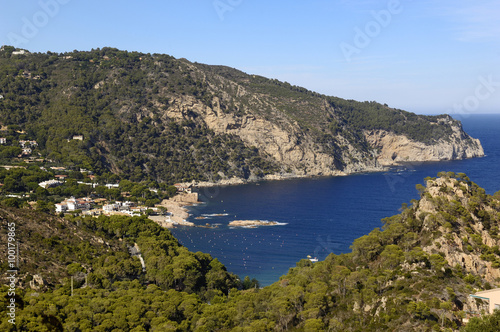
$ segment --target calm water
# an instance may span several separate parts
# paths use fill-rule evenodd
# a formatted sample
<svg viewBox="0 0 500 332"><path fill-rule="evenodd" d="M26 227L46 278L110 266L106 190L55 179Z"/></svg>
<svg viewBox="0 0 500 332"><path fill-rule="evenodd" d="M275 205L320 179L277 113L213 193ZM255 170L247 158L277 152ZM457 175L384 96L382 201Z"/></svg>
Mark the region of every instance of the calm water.
<svg viewBox="0 0 500 332"><path fill-rule="evenodd" d="M402 203L418 198L415 185L428 176L436 176L439 171L464 172L491 195L500 189L500 115L472 115L466 118L458 117L469 134L481 140L487 157L459 161L417 164L408 166L404 170L338 177L262 182L258 184L201 189L201 198L205 203L192 208L190 220L198 224L221 224L217 229L193 228L179 228L171 231L189 250L207 252L225 264L228 270L242 277L247 275L260 281L262 285L268 285L276 281L300 260L310 255L322 260L330 253L348 253L353 240L381 226L381 219L398 213ZM226 224L235 219L255 219L277 221L283 225L257 228L229 228ZM223 216L213 216L201 221L194 218L206 214L228 214Z"/></svg>

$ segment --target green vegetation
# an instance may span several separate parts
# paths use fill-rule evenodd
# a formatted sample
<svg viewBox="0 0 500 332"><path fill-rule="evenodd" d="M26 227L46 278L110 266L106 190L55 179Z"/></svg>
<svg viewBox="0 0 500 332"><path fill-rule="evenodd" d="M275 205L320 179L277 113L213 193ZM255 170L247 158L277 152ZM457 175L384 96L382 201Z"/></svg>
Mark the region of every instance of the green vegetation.
<svg viewBox="0 0 500 332"><path fill-rule="evenodd" d="M482 318L472 318L470 321L461 331L466 332L474 332L478 331L491 332L495 332L499 330L500 322L500 310L495 310L494 314L486 316Z"/></svg>
<svg viewBox="0 0 500 332"><path fill-rule="evenodd" d="M16 327L2 319L0 330L9 331L360 331L412 330L419 331L457 329L468 305L468 295L476 289L490 288L498 282L480 271L500 268L499 232L500 212L499 192L491 197L464 174L440 173L438 178L427 178L427 186L416 186L422 199L403 206L401 214L384 219L382 227L354 241L351 254L331 255L323 262L301 261L276 283L259 290L258 280L233 276L218 260L203 252L194 253L181 246L171 233L145 217L83 217L77 212L53 216L54 204L69 196L92 196L114 200L127 199L151 206L176 193L174 182L238 177L248 179L279 172L290 172L260 149L245 142L238 132L246 121L258 115L291 135L291 139L313 145L317 151L333 156L335 169L343 169L350 163L365 162L374 158L362 130L388 130L428 144L450 137L451 124L460 125L448 116L419 116L372 102L359 102L324 96L284 82L246 74L232 68L199 64L165 55L128 52L110 48L81 52L12 55L13 47L4 47L0 54L0 134L7 141L0 146L0 163L10 167L0 169L0 215L2 244L7 242L7 223L15 223L22 259L16 298ZM229 117L233 121L221 132L208 125L207 113ZM64 185L44 189L37 183L65 175ZM458 251L474 261L474 267L456 259ZM0 315L6 317L7 297L1 298ZM22 140L37 141L25 152L20 145ZM471 326L494 323L494 318L473 322ZM4 271L9 267L4 255L0 262ZM117 188L105 188L104 183L120 183ZM354 146L356 158L349 152Z"/></svg>
<svg viewBox="0 0 500 332"><path fill-rule="evenodd" d="M482 271L500 268L500 251L497 243L500 220L500 202L495 196L490 196L463 174L441 173L438 178L428 178L426 187L418 187L422 198L403 205L401 214L383 219L383 226L354 241L349 254L331 255L321 262L302 260L275 284L259 290L257 281L247 277L242 281L227 271L219 261L206 254L189 252L176 241L169 232L143 217L70 217L62 219L26 209L0 208L1 236L6 237L5 222L15 221L18 233L24 235L20 250L24 253L20 279L25 286L39 274L45 282L38 290L18 289L17 329L44 331L107 331L120 330L143 331L376 331L400 330L409 331L440 331L463 329L467 331L493 331L499 315L473 320L464 328L462 319L467 311L473 310L469 294L496 286L498 281ZM129 252L134 243L140 248L147 268L143 271L138 258ZM462 263L462 253L475 262L473 266ZM3 331L15 330L5 320L0 326ZM73 276L75 287L72 297L69 280ZM5 299L0 314L5 315Z"/></svg>
<svg viewBox="0 0 500 332"><path fill-rule="evenodd" d="M453 123L461 127L460 123L449 116L423 116L397 109L393 109L375 102L360 102L331 97L329 101L332 107L339 111L341 115L350 126L357 130L376 130L381 129L399 134L405 135L414 140L423 142L427 144L432 144L442 139L447 139L452 133L451 127L444 125L437 125L440 123Z"/></svg>
<svg viewBox="0 0 500 332"><path fill-rule="evenodd" d="M177 192L176 188L165 183L149 182L133 182L124 179L120 180L119 176L107 174L90 179L87 172L47 169L33 164L7 169L0 168L0 204L19 207L26 206L31 202L37 202L38 206L52 204L47 210L54 210L53 204L58 203L69 197L86 197L103 198L108 200L129 201L152 207L159 203L163 200L174 196ZM57 175L66 177L59 186L46 188L41 187L39 183L53 179ZM104 186L108 181L119 182L119 187L113 188ZM122 193L126 193L127 197L123 197Z"/></svg>
<svg viewBox="0 0 500 332"><path fill-rule="evenodd" d="M12 55L13 47L4 47L0 54L0 93L5 97L0 101L1 137L7 138L7 144L0 147L0 162L17 157L21 151L17 143L21 139L37 140L38 145L31 154L35 158L41 156L70 168L81 167L102 175L110 172L133 181L153 181L170 184L194 180L216 181L222 178L237 177L247 179L290 170L262 151L262 147L251 146L239 136L239 129L248 120L258 115L290 134L296 142L312 142L316 151L328 154L334 158L334 169L344 169L349 163L368 162L374 158L363 134L363 129L383 129L431 144L440 139L446 139L451 132L450 123L459 124L447 116L421 116L387 107L374 102L359 102L324 96L284 82L244 73L228 67L203 65L165 55L122 51L111 48L96 49L89 52L47 53L30 53L22 56ZM216 132L207 125L207 113L231 115L235 123L228 125L224 132ZM348 144L355 146L357 157L353 156ZM297 170L302 165L294 165Z"/></svg>
<svg viewBox="0 0 500 332"><path fill-rule="evenodd" d="M217 135L206 126L191 109L186 112L181 120L168 117L164 112L169 106L170 95L193 95L204 100L206 91L198 93L198 89L206 89L206 84L193 80L191 70L182 62L168 56L131 53L108 48L89 52L74 52L63 54L33 54L23 57L11 57L8 51L0 52L0 90L5 97L0 103L0 123L11 128L24 130L25 134L20 135L11 129L7 134L9 146L1 147L0 158L15 157L19 151L18 147L12 146L21 135L38 142L40 152L48 158L69 167L81 167L102 175L110 171L134 181L156 181L170 183L191 180L216 180L220 178L219 171L229 178L233 176L248 178L251 174L262 175L278 171L277 165L259 154L258 149L245 146L239 137L232 135ZM83 140L73 139L74 135L83 135Z"/></svg>

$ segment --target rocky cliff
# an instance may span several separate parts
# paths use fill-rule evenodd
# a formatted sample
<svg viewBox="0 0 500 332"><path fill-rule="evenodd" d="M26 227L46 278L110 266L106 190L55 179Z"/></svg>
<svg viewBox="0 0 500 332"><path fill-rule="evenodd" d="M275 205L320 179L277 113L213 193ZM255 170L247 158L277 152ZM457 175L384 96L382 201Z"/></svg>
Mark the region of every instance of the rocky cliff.
<svg viewBox="0 0 500 332"><path fill-rule="evenodd" d="M369 143L376 151L376 157L379 164L383 166L391 166L409 162L419 162L432 161L451 160L471 158L484 156L484 151L479 140L471 137L464 132L459 122L457 122L445 117L440 122L450 126L452 130L452 134L431 144L416 141L411 139L404 135L400 135L384 130L378 130L364 131L364 136Z"/></svg>
<svg viewBox="0 0 500 332"><path fill-rule="evenodd" d="M381 170L386 166L404 162L446 160L483 156L481 143L464 132L459 122L446 115L436 116L421 116L374 102L360 102L322 95L278 80L247 74L232 68L200 64L159 54L146 54L106 48L85 52L11 55L12 48L4 48L0 53L0 67L3 71L0 87L5 99L0 104L1 125L11 126L14 136L17 129L23 129L39 142L39 149L52 159L71 166L76 165L101 173L113 172L137 181L152 180L169 183L193 180L208 183L239 183L258 179L326 175L343 175L358 172ZM74 135L84 135L83 143L69 142Z"/></svg>
<svg viewBox="0 0 500 332"><path fill-rule="evenodd" d="M500 219L500 201L485 194L484 190L461 175L459 179L449 176L445 176L435 179L428 179L426 191L419 202L415 215L423 216L423 223L429 230L434 229L436 238L422 249L429 253L441 253L450 266L459 266L469 273L480 276L485 280L494 284L500 277L500 253L499 249L500 242L498 230Z"/></svg>
<svg viewBox="0 0 500 332"><path fill-rule="evenodd" d="M382 170L386 166L397 165L401 163L463 159L483 156L484 152L479 140L471 137L463 130L461 123L446 115L431 117L418 116L399 110L390 109L377 104L374 111L371 103L356 103L357 110L376 117L401 122L400 117L404 118L403 124L395 128L391 125L383 125L371 120L351 121L346 113L352 113L352 105L346 105L325 96L295 92L287 83L273 82L279 86L271 94L265 87L270 84L267 79L245 74L226 67L213 67L185 62L194 76L207 84L207 88L214 97L208 105L193 97L181 97L171 96L171 102L165 114L169 117L182 120L192 111L215 133L237 136L248 146L257 148L261 154L280 165L280 171L266 177L271 178L280 178L294 176L343 175L359 172ZM429 132L428 136L414 135L407 128L419 126L419 130ZM242 179L224 179L225 182L240 183ZM377 129L362 129L370 126ZM432 137L428 141L421 138ZM422 128L422 120L426 127Z"/></svg>

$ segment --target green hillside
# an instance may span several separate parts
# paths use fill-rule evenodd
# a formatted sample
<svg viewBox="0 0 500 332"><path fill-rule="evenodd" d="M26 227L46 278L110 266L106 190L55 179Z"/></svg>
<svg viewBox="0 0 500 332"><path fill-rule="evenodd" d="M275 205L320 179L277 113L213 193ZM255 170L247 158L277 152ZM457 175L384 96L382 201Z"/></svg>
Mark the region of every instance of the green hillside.
<svg viewBox="0 0 500 332"><path fill-rule="evenodd" d="M460 125L447 116L420 116L373 102L359 102L321 95L290 84L245 73L228 67L203 65L161 54L146 54L106 48L85 52L12 54L14 47L4 46L0 52L0 122L3 129L0 135L7 138L11 145L1 147L0 157L13 157L20 153L14 143L23 139L36 140L38 144L36 153L69 167L81 167L99 174L113 173L135 181L154 181L170 183L195 180L216 181L223 178L258 178L267 174L288 173L305 169L300 159L286 166L265 150L269 142L249 144L249 134L243 135L241 126L247 121L261 118L268 121L261 130L268 130L271 125L287 133L299 152L310 148L315 154L322 153L332 157L333 163L327 167L341 171L352 163L373 164L371 148L363 136L363 130L382 129L405 135L412 139L431 144L448 137L452 130L449 122ZM220 112L219 119L225 114L236 123L227 125L218 132L208 125L207 112ZM76 135L83 135L83 140L73 139Z"/></svg>
<svg viewBox="0 0 500 332"><path fill-rule="evenodd" d="M500 192L491 197L463 174L441 173L438 178L428 178L426 187L416 185L422 198L403 205L401 214L383 219L383 227L353 241L351 253L338 255L330 254L325 261L314 263L303 259L276 283L263 289L253 288L249 279L241 283L216 260L205 254L188 252L168 232L143 218L112 217L60 219L25 210L1 208L2 243L6 243L6 222L15 222L18 234L22 234L21 284L16 299L18 305L15 328L4 320L0 326L5 331L201 331L442 331L489 326L497 321L498 316L489 317L483 323L476 319L463 328L462 317L481 306L481 301L472 301L468 294L498 286L497 276L500 265L499 237L500 215ZM127 252L127 246L137 243L145 258L147 272L142 272L138 259ZM35 272L48 282L40 290L31 290L27 283ZM72 297L69 281L71 274L78 280ZM6 296L0 310L5 318Z"/></svg>

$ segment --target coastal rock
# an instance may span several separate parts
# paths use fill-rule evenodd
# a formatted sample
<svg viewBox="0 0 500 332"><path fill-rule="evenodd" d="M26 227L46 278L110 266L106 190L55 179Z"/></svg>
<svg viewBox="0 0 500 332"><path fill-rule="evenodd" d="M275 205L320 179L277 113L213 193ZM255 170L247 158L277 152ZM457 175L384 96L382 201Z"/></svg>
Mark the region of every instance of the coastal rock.
<svg viewBox="0 0 500 332"><path fill-rule="evenodd" d="M278 110L274 111L272 120L255 110L237 114L225 112L221 107L223 96L213 98L210 107L191 96L174 97L165 115L170 118L181 120L187 118L189 112L195 112L214 133L238 136L248 147L256 147L261 154L271 159L281 166L282 172L267 175L267 179L281 179L308 176L338 176L361 172L380 171L386 167L412 162L451 160L484 156L484 151L479 140L471 137L463 131L460 123L446 117L441 118L434 125L447 125L451 127L452 135L432 144L426 144L410 139L406 136L383 130L363 131L368 148L364 150L354 145L352 141L343 136L344 132L337 134L335 139L339 147L337 154L328 151L321 145L295 121L284 115ZM200 187L223 185L241 184L260 178L228 178L224 177L216 182L202 182L195 184ZM262 108L265 101L254 95L249 95L249 104ZM325 106L324 113L335 113L330 107ZM272 109L274 105L264 105Z"/></svg>
<svg viewBox="0 0 500 332"><path fill-rule="evenodd" d="M171 198L171 201L176 202L191 204L197 203L199 202L198 193L194 192L192 193L183 193L175 196Z"/></svg>
<svg viewBox="0 0 500 332"><path fill-rule="evenodd" d="M279 224L276 222L271 221L251 220L235 220L231 222L230 221L229 226L238 227L248 227L267 226L274 226Z"/></svg>
<svg viewBox="0 0 500 332"><path fill-rule="evenodd" d="M212 102L212 108L202 104L194 98L184 97L174 100L173 106L168 109L166 115L171 118L180 119L184 118L189 111L195 112L202 116L206 125L217 134L235 135L242 139L246 145L256 147L265 155L273 159L285 169L289 169L294 176L313 175L344 175L345 173L337 168L334 156L321 152L321 148L307 135L303 135L299 125L284 118L277 119L274 123L256 114L247 114L240 116L223 112L220 108L220 101L216 96ZM241 180L222 180L219 185L234 184Z"/></svg>
<svg viewBox="0 0 500 332"><path fill-rule="evenodd" d="M431 145L426 144L412 140L403 135L398 135L384 130L364 131L365 137L372 147L378 151L376 157L379 164L385 166L392 166L412 162L438 161L463 159L484 156L484 150L479 140L471 137L464 132L461 127L451 123L453 133L447 140L443 139Z"/></svg>
<svg viewBox="0 0 500 332"><path fill-rule="evenodd" d="M163 227L169 228L176 224L184 226L194 226L194 224L185 220L189 217L188 211L185 207L199 202L198 197L198 193L182 193L173 197L169 199L163 200L159 206L166 208L170 215L171 216L165 217L161 216L155 217L149 217Z"/></svg>

